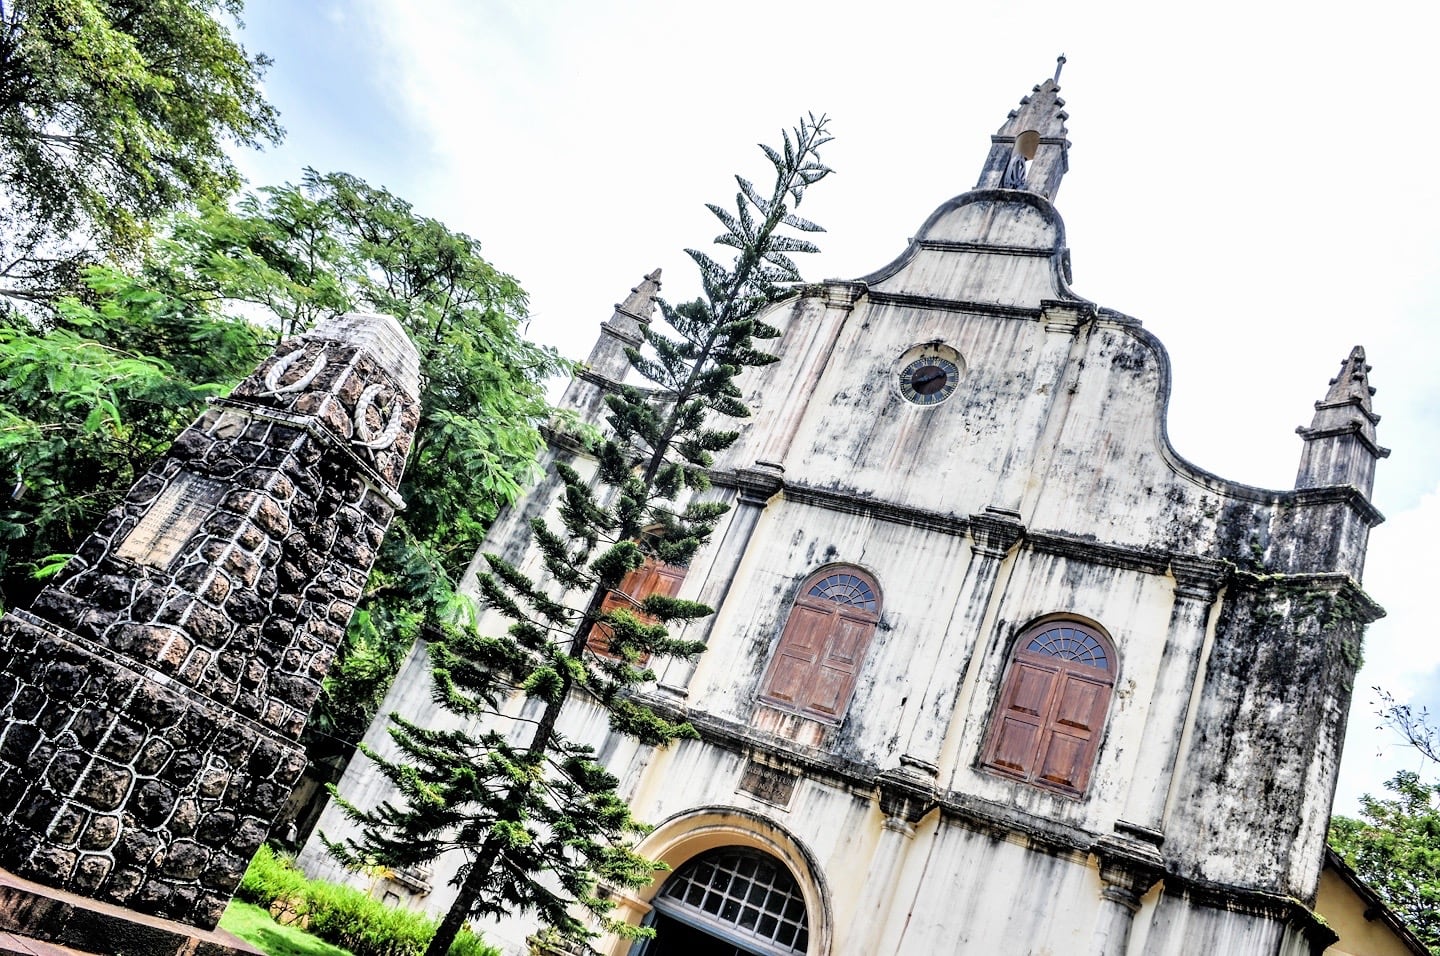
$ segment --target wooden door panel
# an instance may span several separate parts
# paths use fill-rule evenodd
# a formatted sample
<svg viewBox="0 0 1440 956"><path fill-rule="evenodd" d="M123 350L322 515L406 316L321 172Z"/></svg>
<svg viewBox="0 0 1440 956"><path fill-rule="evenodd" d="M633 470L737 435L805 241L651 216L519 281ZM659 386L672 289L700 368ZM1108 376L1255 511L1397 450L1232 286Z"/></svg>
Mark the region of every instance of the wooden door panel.
<svg viewBox="0 0 1440 956"><path fill-rule="evenodd" d="M1028 775L1033 767L1039 739L1039 724L1011 715L1001 715L987 763L1019 774Z"/></svg>
<svg viewBox="0 0 1440 956"><path fill-rule="evenodd" d="M1088 747L1085 740L1057 732L1049 734L1044 746L1038 775L1041 780L1060 786L1076 789L1080 789L1079 779Z"/></svg>
<svg viewBox="0 0 1440 956"><path fill-rule="evenodd" d="M1001 708L1007 712L1020 712L1038 719L1044 716L1048 711L1058 669L1052 666L1045 666L1018 660L1013 666Z"/></svg>
<svg viewBox="0 0 1440 956"><path fill-rule="evenodd" d="M797 605L792 611L781 638L780 653L814 662L818 661L825 648L826 636L831 615L811 608Z"/></svg>
<svg viewBox="0 0 1440 956"><path fill-rule="evenodd" d="M853 619L842 615L837 617L831 626L831 633L825 656L826 665L841 668L848 667L852 672L857 671L868 642L868 638L874 627L872 622Z"/></svg>
<svg viewBox="0 0 1440 956"><path fill-rule="evenodd" d="M1104 706L1108 699L1108 687L1074 674L1066 674L1058 697L1054 719L1056 723L1088 736L1098 726L1103 717Z"/></svg>
<svg viewBox="0 0 1440 956"><path fill-rule="evenodd" d="M840 717L853 691L855 680L854 672L821 666L818 670L814 684L810 691L807 709L817 712L826 717Z"/></svg>
<svg viewBox="0 0 1440 956"><path fill-rule="evenodd" d="M806 682L811 673L811 662L781 654L775 659L764 696L778 702L798 707L802 706L807 697Z"/></svg>
<svg viewBox="0 0 1440 956"><path fill-rule="evenodd" d="M661 564L655 566L652 588L647 593L660 595L668 597L676 597L685 579L686 569L668 565Z"/></svg>

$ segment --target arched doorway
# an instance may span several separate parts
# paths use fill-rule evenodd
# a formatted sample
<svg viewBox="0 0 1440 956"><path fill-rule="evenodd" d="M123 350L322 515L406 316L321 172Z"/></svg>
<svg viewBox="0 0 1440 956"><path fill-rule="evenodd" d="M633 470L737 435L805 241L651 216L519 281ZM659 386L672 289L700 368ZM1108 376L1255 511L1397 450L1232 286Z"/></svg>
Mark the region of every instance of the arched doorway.
<svg viewBox="0 0 1440 956"><path fill-rule="evenodd" d="M801 889L783 862L752 848L729 846L709 850L689 860L665 881L652 901L650 923L658 934L637 951L644 956L798 956L807 952L809 941L809 920Z"/></svg>

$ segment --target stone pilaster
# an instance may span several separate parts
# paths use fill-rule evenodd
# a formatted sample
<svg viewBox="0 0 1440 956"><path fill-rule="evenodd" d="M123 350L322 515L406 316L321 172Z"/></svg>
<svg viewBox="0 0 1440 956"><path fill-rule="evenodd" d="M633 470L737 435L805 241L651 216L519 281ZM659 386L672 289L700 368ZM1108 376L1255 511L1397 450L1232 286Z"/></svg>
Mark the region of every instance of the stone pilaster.
<svg viewBox="0 0 1440 956"><path fill-rule="evenodd" d="M697 597L698 601L716 609L723 606L763 511L771 499L783 490L783 468L772 462L757 462L753 467L738 469L735 475L737 493L735 509L719 542L705 578L707 586ZM697 660L670 659L660 675L658 685L661 691L676 697L684 697L697 665ZM715 621L714 614L697 622L702 630L687 633L686 638L707 641Z"/></svg>
<svg viewBox="0 0 1440 956"><path fill-rule="evenodd" d="M882 830L865 877L865 887L856 911L867 915L855 924L866 927L864 943L856 951L869 953L882 952L884 935L889 927L889 910L905 861L916 834L916 826L925 815L938 806L938 791L935 768L902 756L900 767L880 773L875 780L880 809L885 817Z"/></svg>
<svg viewBox="0 0 1440 956"><path fill-rule="evenodd" d="M1225 567L1220 561L1177 555L1171 558L1171 573L1175 581L1173 602L1161 661L1184 661L1183 667L1162 666L1147 713L1144 734L1145 747L1140 748L1127 802L1125 819L1146 828L1164 831L1164 815L1202 655L1211 610L1225 580Z"/></svg>
<svg viewBox="0 0 1440 956"><path fill-rule="evenodd" d="M1128 839L1111 836L1097 841L1090 851L1098 858L1100 878L1102 883L1100 908L1097 914L1090 952L1093 956L1126 956L1135 914L1141 909L1141 899L1164 875L1163 859L1153 847Z"/></svg>
<svg viewBox="0 0 1440 956"><path fill-rule="evenodd" d="M943 739L952 717L964 674L972 657L986 612L991 602L1002 562L1023 536L1024 528L1017 513L988 507L985 512L971 516L968 520L973 557L967 566L949 627L935 638L940 644L929 642L917 649L916 659L934 662L917 706L904 716L901 738L906 741L903 760L908 759L915 766L935 766L938 762ZM957 644L964 652L947 652L944 644Z"/></svg>
<svg viewBox="0 0 1440 956"><path fill-rule="evenodd" d="M394 512L401 504L397 491L419 413L417 355L397 323L384 316L349 315L283 344L254 374L192 424L81 546L75 558L27 611L13 611L0 622L0 865L38 883L197 926L213 926L305 764L299 737Z"/></svg>

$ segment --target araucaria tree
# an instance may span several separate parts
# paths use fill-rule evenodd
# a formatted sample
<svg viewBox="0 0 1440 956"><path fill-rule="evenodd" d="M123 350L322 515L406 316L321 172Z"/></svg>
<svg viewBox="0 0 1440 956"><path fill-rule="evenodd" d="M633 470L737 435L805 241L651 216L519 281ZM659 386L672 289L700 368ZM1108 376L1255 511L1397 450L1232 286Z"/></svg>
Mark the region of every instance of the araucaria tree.
<svg viewBox="0 0 1440 956"><path fill-rule="evenodd" d="M765 193L740 176L735 211L709 206L725 228L715 242L736 250L729 268L700 251L686 250L699 266L704 297L681 305L659 304L669 332L645 329L646 349L629 351L630 363L652 388L622 387L607 397L609 430L587 448L593 480L562 460L555 465L563 485L558 528L538 518L529 526L546 574L538 581L498 555L486 554L490 572L478 579L482 602L511 622L503 637L453 625L430 649L436 700L470 729L430 730L396 716L391 732L400 755L392 760L369 751L402 799L367 810L343 802L363 835L331 849L352 864L416 865L453 849L465 853L457 896L426 954L442 956L466 919L530 912L561 942L584 945L595 934L587 915L608 930L632 936L641 930L611 921L599 884L631 888L649 883L656 866L633 851L634 840L645 832L617 792L618 782L597 760L592 747L559 731L560 714L573 695L584 694L607 709L612 729L659 747L696 731L651 709L635 691L654 676L643 664L651 655L691 657L704 645L673 638L664 625L708 615L709 607L653 594L641 602L642 615L603 607L606 593L647 560L684 565L707 539L727 506L704 498L713 453L731 445L739 434L711 425L712 416L748 416L736 378L745 369L774 361L755 343L779 334L759 316L801 279L790 253L817 251L815 245L791 232L817 232L820 227L793 214L806 189L830 173L817 152L829 139L825 118L810 116L784 136L781 149L761 146L775 169L774 186ZM609 641L602 655L586 649L598 624ZM517 717L512 705L517 694L533 702Z"/></svg>

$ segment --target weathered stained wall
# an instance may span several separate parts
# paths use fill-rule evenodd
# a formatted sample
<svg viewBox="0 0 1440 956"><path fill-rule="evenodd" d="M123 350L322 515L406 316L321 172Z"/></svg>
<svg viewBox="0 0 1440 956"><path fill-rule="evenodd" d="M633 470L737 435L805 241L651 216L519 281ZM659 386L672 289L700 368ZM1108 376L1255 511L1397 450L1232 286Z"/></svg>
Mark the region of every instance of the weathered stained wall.
<svg viewBox="0 0 1440 956"><path fill-rule="evenodd" d="M565 717L571 735L594 741L621 779L639 817L664 824L645 848L678 867L704 842L678 839L690 820L782 859L814 899L810 953L1077 953L1319 953L1333 938L1310 913L1363 626L1381 612L1358 589L1369 529L1381 519L1367 499L1377 447L1362 351L1354 351L1307 431L1299 490L1264 490L1226 481L1180 458L1164 433L1170 376L1164 348L1133 319L1072 293L1063 224L1049 201L1065 168L1063 114L1052 83L1041 85L995 139L980 188L941 205L899 259L863 280L812 285L768 313L778 360L742 380L753 415L717 463L711 495L732 508L691 565L680 594L718 609L680 635L708 642L699 662L653 661L659 679L646 696L697 726L702 738L658 752L608 734L602 714L578 698ZM1076 797L987 771L981 757L1018 634L1050 614L1085 620L1112 639L1118 659L1089 785ZM762 684L802 582L828 566L862 568L877 584L880 620L858 673L853 701L839 723L816 720L760 702ZM896 374L919 348L952 349L962 376L945 401L916 405L903 397ZM554 506L553 480L497 524L484 548L538 570L523 533L526 518ZM993 188L1013 165L1012 142L1028 123L1042 134L1033 190ZM423 716L429 688L398 685L386 707ZM571 387L576 407L595 409L612 367ZM373 803L386 795L359 764L342 783ZM621 900L627 918L644 919L654 890ZM524 922L498 928L498 937L519 953ZM443 910L445 863L423 905ZM406 674L424 675L421 649ZM332 838L347 826L332 814Z"/></svg>

